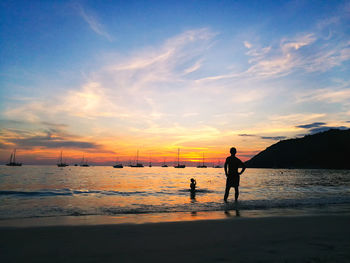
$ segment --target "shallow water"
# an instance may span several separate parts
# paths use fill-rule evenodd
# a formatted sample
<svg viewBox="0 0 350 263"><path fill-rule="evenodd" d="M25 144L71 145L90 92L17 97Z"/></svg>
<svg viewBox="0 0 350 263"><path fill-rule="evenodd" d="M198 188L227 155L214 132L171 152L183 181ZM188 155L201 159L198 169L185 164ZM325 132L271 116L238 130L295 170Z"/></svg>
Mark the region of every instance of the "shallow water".
<svg viewBox="0 0 350 263"><path fill-rule="evenodd" d="M200 169L192 167L182 169L155 167L116 169L112 167L71 167L59 168L55 166L32 166L14 167L0 166L0 219L29 218L62 216L111 215L115 216L126 215L130 218L134 215L168 213L176 212L195 213L207 211L235 211L239 209L240 213L247 214L258 211L262 214L278 210L289 214L291 209L296 209L310 213L310 211L335 211L350 206L350 171L340 170L267 169L248 169L241 177L240 200L237 206L234 202L227 204L223 203L223 197L225 185L225 176L222 169L214 168ZM198 191L192 197L189 191L190 178L196 178ZM232 201L234 194L233 188L229 199Z"/></svg>

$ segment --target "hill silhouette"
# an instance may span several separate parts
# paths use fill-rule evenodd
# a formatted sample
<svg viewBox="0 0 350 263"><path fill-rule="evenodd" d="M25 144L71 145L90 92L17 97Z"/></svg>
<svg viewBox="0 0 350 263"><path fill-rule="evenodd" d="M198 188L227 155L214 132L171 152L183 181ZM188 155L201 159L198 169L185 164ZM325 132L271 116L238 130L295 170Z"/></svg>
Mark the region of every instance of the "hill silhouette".
<svg viewBox="0 0 350 263"><path fill-rule="evenodd" d="M247 167L254 168L311 168L334 169L350 169L350 129L344 130L332 129L327 131L311 135L307 135L301 138L299 138L284 140L270 146L246 162Z"/></svg>

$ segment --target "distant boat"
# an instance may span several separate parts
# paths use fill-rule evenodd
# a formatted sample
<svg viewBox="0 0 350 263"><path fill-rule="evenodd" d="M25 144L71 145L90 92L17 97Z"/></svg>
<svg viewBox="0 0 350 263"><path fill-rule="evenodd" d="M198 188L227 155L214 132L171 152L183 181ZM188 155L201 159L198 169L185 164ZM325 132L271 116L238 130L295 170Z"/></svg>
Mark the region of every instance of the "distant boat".
<svg viewBox="0 0 350 263"><path fill-rule="evenodd" d="M22 166L22 163L16 162L16 149L14 149L13 154L12 152L10 158L9 163L5 164L8 166Z"/></svg>
<svg viewBox="0 0 350 263"><path fill-rule="evenodd" d="M151 157L150 155L149 167L152 167Z"/></svg>
<svg viewBox="0 0 350 263"><path fill-rule="evenodd" d="M139 152L140 151L137 151L136 164L132 165L131 163L130 167L138 167L136 168L144 167L143 164L138 162Z"/></svg>
<svg viewBox="0 0 350 263"><path fill-rule="evenodd" d="M223 168L221 165L220 161L218 161L217 165L214 165L213 168Z"/></svg>
<svg viewBox="0 0 350 263"><path fill-rule="evenodd" d="M202 165L198 165L197 168L207 168L206 164L205 166L204 163L204 154L203 152Z"/></svg>
<svg viewBox="0 0 350 263"><path fill-rule="evenodd" d="M164 158L163 165L160 167L167 167L169 166L165 163L165 159Z"/></svg>
<svg viewBox="0 0 350 263"><path fill-rule="evenodd" d="M59 163L58 161L57 166L59 167L63 167L70 166L68 164L63 162L62 153L62 151L61 151Z"/></svg>
<svg viewBox="0 0 350 263"><path fill-rule="evenodd" d="M83 155L82 161L80 165L82 167L89 167L89 164L87 163L87 159L86 161Z"/></svg>
<svg viewBox="0 0 350 263"><path fill-rule="evenodd" d="M179 152L180 154L180 149L178 149L178 161L177 165L174 166L174 168L183 168L187 167L183 164L180 164L179 160L180 160L179 154L180 156Z"/></svg>
<svg viewBox="0 0 350 263"><path fill-rule="evenodd" d="M116 159L116 164L112 166L115 168L123 168L123 165L122 164L117 162L117 161Z"/></svg>

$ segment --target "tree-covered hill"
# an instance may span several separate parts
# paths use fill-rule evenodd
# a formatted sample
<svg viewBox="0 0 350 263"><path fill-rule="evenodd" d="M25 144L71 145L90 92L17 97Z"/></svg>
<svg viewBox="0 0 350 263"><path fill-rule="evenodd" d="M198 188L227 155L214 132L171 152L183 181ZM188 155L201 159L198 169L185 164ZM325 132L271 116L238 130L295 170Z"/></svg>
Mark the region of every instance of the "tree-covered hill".
<svg viewBox="0 0 350 263"><path fill-rule="evenodd" d="M301 138L283 140L267 148L246 162L247 167L256 168L314 168L337 169L350 169L350 129L344 130L333 129L312 135L307 135Z"/></svg>

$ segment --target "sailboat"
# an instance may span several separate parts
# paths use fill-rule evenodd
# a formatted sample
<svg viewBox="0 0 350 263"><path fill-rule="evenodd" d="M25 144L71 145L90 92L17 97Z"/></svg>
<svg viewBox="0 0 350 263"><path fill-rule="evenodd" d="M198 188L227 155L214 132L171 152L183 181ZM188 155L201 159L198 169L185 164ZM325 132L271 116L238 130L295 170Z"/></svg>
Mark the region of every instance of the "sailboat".
<svg viewBox="0 0 350 263"><path fill-rule="evenodd" d="M68 164L63 162L62 155L62 150L60 154L60 159L58 163L57 164L58 167L63 167L70 166Z"/></svg>
<svg viewBox="0 0 350 263"><path fill-rule="evenodd" d="M89 164L87 163L87 159L86 161L83 155L82 161L80 165L82 167L89 167Z"/></svg>
<svg viewBox="0 0 350 263"><path fill-rule="evenodd" d="M165 163L165 159L164 158L163 165L160 167L167 167L169 166Z"/></svg>
<svg viewBox="0 0 350 263"><path fill-rule="evenodd" d="M214 165L213 168L223 168L221 165L220 161L218 161L217 165Z"/></svg>
<svg viewBox="0 0 350 263"><path fill-rule="evenodd" d="M130 165L130 167L139 167L137 168L141 167L144 167L143 164L138 162L139 151L137 151L136 164L134 165Z"/></svg>
<svg viewBox="0 0 350 263"><path fill-rule="evenodd" d="M197 168L207 168L206 164L205 166L204 163L204 152L203 154L202 165L198 165Z"/></svg>
<svg viewBox="0 0 350 263"><path fill-rule="evenodd" d="M117 159L116 162L116 164L112 166L115 168L123 168L123 164L122 163L118 163Z"/></svg>
<svg viewBox="0 0 350 263"><path fill-rule="evenodd" d="M152 167L151 157L150 155L149 167Z"/></svg>
<svg viewBox="0 0 350 263"><path fill-rule="evenodd" d="M10 158L9 163L5 164L8 166L22 166L22 163L16 162L16 149L14 149L13 154L12 152Z"/></svg>
<svg viewBox="0 0 350 263"><path fill-rule="evenodd" d="M174 168L185 168L185 165L183 164L180 165L179 158L180 149L178 147L178 161L177 165L174 166Z"/></svg>

